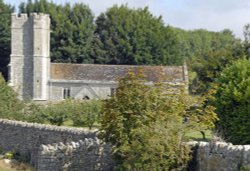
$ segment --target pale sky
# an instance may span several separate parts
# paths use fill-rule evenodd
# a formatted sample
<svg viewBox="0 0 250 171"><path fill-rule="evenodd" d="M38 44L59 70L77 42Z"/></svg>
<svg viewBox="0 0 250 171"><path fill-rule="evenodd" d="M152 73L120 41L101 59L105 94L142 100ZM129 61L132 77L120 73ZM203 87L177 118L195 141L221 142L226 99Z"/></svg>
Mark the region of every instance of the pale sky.
<svg viewBox="0 0 250 171"><path fill-rule="evenodd" d="M148 6L150 11L156 16L161 15L166 25L168 24L172 26L182 28L187 30L203 28L212 31L220 31L226 28L232 30L234 34L238 37L243 38L243 28L245 24L250 23L250 0L101 0L51 0L54 2L60 4L67 2L74 3L81 2L89 6L93 12L97 17L101 12L105 12L107 8L111 7L115 4L121 5L122 4L128 4L129 7L135 7L135 8ZM14 5L18 4L23 1L21 0L4 0L4 2ZM23 0L25 2L27 0Z"/></svg>

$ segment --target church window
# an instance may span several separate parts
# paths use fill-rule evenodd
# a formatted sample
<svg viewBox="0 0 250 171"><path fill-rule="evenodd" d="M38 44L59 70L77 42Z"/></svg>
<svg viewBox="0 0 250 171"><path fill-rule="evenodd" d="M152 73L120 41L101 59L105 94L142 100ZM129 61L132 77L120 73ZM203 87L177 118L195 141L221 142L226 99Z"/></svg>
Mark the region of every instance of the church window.
<svg viewBox="0 0 250 171"><path fill-rule="evenodd" d="M113 97L114 96L116 92L116 88L112 88L110 89L111 91L111 96Z"/></svg>
<svg viewBox="0 0 250 171"><path fill-rule="evenodd" d="M67 88L63 88L63 99L65 99L70 98L71 94L71 91L69 87L65 87Z"/></svg>

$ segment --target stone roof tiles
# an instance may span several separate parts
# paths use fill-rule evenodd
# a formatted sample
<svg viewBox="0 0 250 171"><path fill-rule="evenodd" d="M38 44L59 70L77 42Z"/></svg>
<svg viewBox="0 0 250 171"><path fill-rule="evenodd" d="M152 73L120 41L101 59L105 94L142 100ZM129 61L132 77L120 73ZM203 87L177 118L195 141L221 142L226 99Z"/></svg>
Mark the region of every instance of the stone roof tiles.
<svg viewBox="0 0 250 171"><path fill-rule="evenodd" d="M128 71L133 71L137 72L141 68L146 77L147 81L155 82L164 80L170 82L185 82L184 67L182 66L146 66L124 65L109 65L87 64L77 64L55 63L51 63L51 79L56 80L82 80L105 81L117 81L118 78L125 76Z"/></svg>

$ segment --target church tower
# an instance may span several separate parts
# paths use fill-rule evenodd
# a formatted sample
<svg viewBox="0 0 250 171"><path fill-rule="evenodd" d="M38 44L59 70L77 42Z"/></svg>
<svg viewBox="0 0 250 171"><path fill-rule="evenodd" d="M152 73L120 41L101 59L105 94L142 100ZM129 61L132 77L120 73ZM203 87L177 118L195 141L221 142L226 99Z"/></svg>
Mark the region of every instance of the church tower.
<svg viewBox="0 0 250 171"><path fill-rule="evenodd" d="M11 60L9 66L9 85L13 87L15 91L19 94L20 99L27 100L37 100L41 101L48 100L48 96L49 90L48 84L50 75L50 59L49 55L50 47L50 20L49 15L32 13L29 17L25 14L12 14L11 37Z"/></svg>

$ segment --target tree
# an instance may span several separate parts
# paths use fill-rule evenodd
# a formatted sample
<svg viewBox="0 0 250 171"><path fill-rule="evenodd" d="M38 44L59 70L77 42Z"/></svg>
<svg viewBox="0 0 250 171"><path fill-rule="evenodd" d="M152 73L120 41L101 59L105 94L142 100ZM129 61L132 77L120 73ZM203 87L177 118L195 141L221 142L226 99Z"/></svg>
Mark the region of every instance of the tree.
<svg viewBox="0 0 250 171"><path fill-rule="evenodd" d="M245 53L246 51L246 56L247 56L249 60L250 56L250 24L246 24L244 27L244 32L243 30L244 38L244 42L243 42Z"/></svg>
<svg viewBox="0 0 250 171"><path fill-rule="evenodd" d="M130 9L125 5L120 6L114 6L103 13L96 19L96 28L94 36L95 36L93 46L93 57L96 63L113 64L147 65L182 65L183 63L181 58L179 45L174 30L170 27L165 27L161 17L155 17L149 12L148 8L140 9Z"/></svg>
<svg viewBox="0 0 250 171"><path fill-rule="evenodd" d="M7 80L8 74L8 70L7 66L10 60L10 19L11 14L14 10L14 7L11 6L4 3L3 0L0 0L0 71L3 75L5 79L6 80Z"/></svg>
<svg viewBox="0 0 250 171"><path fill-rule="evenodd" d="M198 32L198 36L202 38L200 42L205 47L197 48L193 49L197 50L201 49L191 57L188 61L191 71L197 75L193 79L190 87L192 92L196 94L200 94L206 92L211 88L211 84L213 84L215 80L223 69L225 67L230 64L235 60L241 58L244 52L241 44L240 40L235 38L230 30L223 30L225 31L215 33L203 32Z"/></svg>
<svg viewBox="0 0 250 171"><path fill-rule="evenodd" d="M171 88L166 84L156 83L150 86L146 84L142 70L137 73L129 72L128 75L120 79L115 96L105 101L101 118L100 138L107 142L111 143L113 147L113 152L119 169L124 170L168 170L185 167L189 157L189 149L183 143L185 134L191 130L195 130L200 129L200 125L204 128L210 128L214 126L213 122L217 120L216 114L213 112L214 108L208 105L203 101L193 100L191 97L179 90L179 94L171 92ZM192 108L195 104L196 108Z"/></svg>
<svg viewBox="0 0 250 171"><path fill-rule="evenodd" d="M93 63L93 61L90 57L91 47L91 43L93 38L94 26L93 20L94 18L93 14L89 7L81 3L75 4L72 6L68 3L63 6L62 5L58 5L52 2L47 2L47 0L38 0L33 3L32 0L29 0L27 4L22 2L19 7L20 11L21 12L30 14L31 12L44 13L48 13L51 18L51 59L53 62L74 63Z"/></svg>
<svg viewBox="0 0 250 171"><path fill-rule="evenodd" d="M226 68L222 72L217 81L217 92L215 95L215 99L214 103L220 120L217 124L217 128L224 138L235 144L250 144L250 134L249 136L250 128L250 68L250 59L242 59L234 62Z"/></svg>
<svg viewBox="0 0 250 171"><path fill-rule="evenodd" d="M1 74L0 75L0 118L13 119L21 120L20 119L22 118L22 110L24 107L24 106L23 102L18 99L16 94L11 87L9 87L3 78Z"/></svg>

